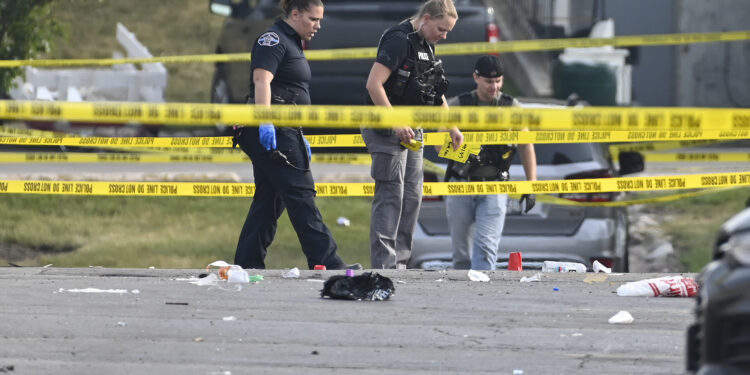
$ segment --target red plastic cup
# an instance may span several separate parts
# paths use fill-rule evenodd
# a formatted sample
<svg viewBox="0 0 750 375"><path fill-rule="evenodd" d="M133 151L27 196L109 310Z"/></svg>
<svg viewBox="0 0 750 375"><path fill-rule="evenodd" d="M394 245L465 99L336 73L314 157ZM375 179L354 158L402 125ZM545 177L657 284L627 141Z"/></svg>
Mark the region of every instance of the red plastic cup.
<svg viewBox="0 0 750 375"><path fill-rule="evenodd" d="M326 270L326 266L324 265L314 265L314 270Z"/></svg>
<svg viewBox="0 0 750 375"><path fill-rule="evenodd" d="M522 271L522 253L520 252L513 252L509 254L508 270L515 271Z"/></svg>

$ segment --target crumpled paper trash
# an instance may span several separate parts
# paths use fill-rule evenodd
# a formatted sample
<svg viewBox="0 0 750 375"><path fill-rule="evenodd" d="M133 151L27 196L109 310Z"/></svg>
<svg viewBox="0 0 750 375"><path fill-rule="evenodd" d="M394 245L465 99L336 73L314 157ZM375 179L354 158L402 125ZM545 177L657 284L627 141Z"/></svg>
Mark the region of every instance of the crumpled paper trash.
<svg viewBox="0 0 750 375"><path fill-rule="evenodd" d="M602 264L597 260L595 260L592 265L592 268L595 273L602 272L609 274L612 270Z"/></svg>
<svg viewBox="0 0 750 375"><path fill-rule="evenodd" d="M300 276L300 270L296 267L293 268L282 273L282 277L285 278L299 278Z"/></svg>
<svg viewBox="0 0 750 375"><path fill-rule="evenodd" d="M609 319L608 322L611 324L629 324L633 323L634 319L632 315L627 311L621 310L623 311L620 311Z"/></svg>
<svg viewBox="0 0 750 375"><path fill-rule="evenodd" d="M543 275L541 274L543 273L537 273L532 276L528 277L525 276L520 279L520 282L537 282L541 281Z"/></svg>
<svg viewBox="0 0 750 375"><path fill-rule="evenodd" d="M654 297L658 296L675 297L691 297L698 294L699 286L693 278L678 276L666 276L661 278L647 279L631 282L627 282L616 289L619 296L633 296Z"/></svg>
<svg viewBox="0 0 750 375"><path fill-rule="evenodd" d="M473 270L469 270L468 272L468 276L471 281L483 282L487 282L490 281L489 277L485 274L479 271Z"/></svg>

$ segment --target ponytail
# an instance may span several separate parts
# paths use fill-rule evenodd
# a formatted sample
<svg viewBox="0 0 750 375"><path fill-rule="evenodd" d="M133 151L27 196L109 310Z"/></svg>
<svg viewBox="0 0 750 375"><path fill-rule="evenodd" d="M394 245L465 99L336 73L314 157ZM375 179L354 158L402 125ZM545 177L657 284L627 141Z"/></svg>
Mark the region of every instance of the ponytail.
<svg viewBox="0 0 750 375"><path fill-rule="evenodd" d="M417 14L416 13L415 19L419 19L425 15L425 14L429 14L431 18L437 18L439 19L448 16L453 18L458 19L457 11L454 4L452 0L427 0L420 8Z"/></svg>

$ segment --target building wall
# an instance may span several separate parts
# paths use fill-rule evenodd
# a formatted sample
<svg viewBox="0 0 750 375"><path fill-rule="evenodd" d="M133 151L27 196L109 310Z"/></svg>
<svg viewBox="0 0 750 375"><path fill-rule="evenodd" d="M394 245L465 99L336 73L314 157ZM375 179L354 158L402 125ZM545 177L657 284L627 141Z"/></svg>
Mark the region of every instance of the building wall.
<svg viewBox="0 0 750 375"><path fill-rule="evenodd" d="M675 48L677 65L676 74L676 106L722 107L750 107L750 41L734 42L706 43L680 46ZM746 30L750 28L750 0L717 0L713 1L695 0L682 0L676 8L678 33Z"/></svg>
<svg viewBox="0 0 750 375"><path fill-rule="evenodd" d="M675 83L674 79L675 61L675 47L669 46L652 46L648 47L640 47L631 50L631 58L635 58L632 74L632 99L634 105L649 106L672 106L675 102ZM674 29L674 0L630 0L626 1L616 0L604 0L604 16L615 19L615 35L620 36L632 35L672 33Z"/></svg>

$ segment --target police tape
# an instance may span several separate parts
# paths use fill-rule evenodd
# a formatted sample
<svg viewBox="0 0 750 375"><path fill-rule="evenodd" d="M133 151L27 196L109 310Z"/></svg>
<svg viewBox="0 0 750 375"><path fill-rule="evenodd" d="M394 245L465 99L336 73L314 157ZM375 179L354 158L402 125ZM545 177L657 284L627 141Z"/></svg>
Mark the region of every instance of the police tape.
<svg viewBox="0 0 750 375"><path fill-rule="evenodd" d="M684 148L691 147L711 145L717 144L725 141L719 138L713 139L706 138L701 140L686 140L662 142L632 143L622 144L614 144L609 146L610 153L616 158L620 152L639 152L643 153L647 152L662 151Z"/></svg>
<svg viewBox="0 0 750 375"><path fill-rule="evenodd" d="M726 136L737 136L732 132L739 132L746 137L750 127L750 108L686 108L628 107L533 108L517 107L453 107L449 109L427 106L385 108L378 106L299 106L277 105L267 106L224 104L176 103L4 101L0 102L0 118L19 120L81 121L108 123L131 123L203 126L221 124L255 125L269 121L278 126L295 126L337 128L390 128L407 124L427 129L444 129L456 126L463 130L483 130L628 131L629 141L638 141L650 137L668 137L670 132L724 131Z"/></svg>
<svg viewBox="0 0 750 375"><path fill-rule="evenodd" d="M750 161L750 152L685 152L681 153L644 153L644 161L652 163L667 162L746 162Z"/></svg>
<svg viewBox="0 0 750 375"><path fill-rule="evenodd" d="M447 43L439 44L436 49L436 55L462 55L557 50L568 48L585 48L607 46L621 47L634 46L676 45L685 44L750 40L750 29L741 31L672 34L633 35L608 38L578 38L488 42L462 43ZM251 53L233 53L231 54L216 54L172 56L145 58L69 59L61 60L0 60L0 68L9 68L25 66L50 67L55 66L106 66L118 64L171 63L189 63L246 62L251 60ZM377 55L375 47L323 50L305 50L307 60L332 60L373 59Z"/></svg>
<svg viewBox="0 0 750 375"><path fill-rule="evenodd" d="M515 144L594 143L624 142L635 139L644 142L667 140L699 139L701 143L692 141L664 146L651 147L646 144L635 146L610 145L610 149L614 156L621 151L648 151L687 147L711 143L704 140L729 140L750 138L750 131L715 131L708 130L697 132L691 131L653 132L611 131L505 131L483 132L463 132L464 142L471 144ZM174 152L204 154L214 154L241 153L239 149L232 149L232 137L130 137L22 136L0 132L0 144L31 146L72 146L98 148L110 148L122 150L139 150L153 152ZM366 147L360 134L334 134L332 135L304 135L312 147ZM446 132L424 133L424 146L442 145L448 136Z"/></svg>
<svg viewBox="0 0 750 375"><path fill-rule="evenodd" d="M569 206L596 207L622 207L634 205L661 203L684 199L736 189L741 187L736 186L727 188L718 188L704 189L686 193L671 194L644 198L628 198L619 200L602 202L585 202L572 200L558 197L553 195L541 194L536 196L536 200L547 204ZM519 199L521 195L511 195L512 198Z"/></svg>
<svg viewBox="0 0 750 375"><path fill-rule="evenodd" d="M493 182L433 182L423 183L423 195L478 195L501 194L552 194L609 192L699 189L750 185L750 172L734 172L728 173L649 177L628 177L597 179ZM171 196L208 196L245 197L254 195L255 185L250 183L170 182L166 183L140 182L43 181L27 181L5 180L0 182L0 193L83 195ZM319 183L315 185L318 196L325 197L368 196L374 195L374 183Z"/></svg>
<svg viewBox="0 0 750 375"><path fill-rule="evenodd" d="M0 163L53 163L57 162L66 163L182 163L231 163L250 162L250 158L243 153L221 154L212 155L208 154L142 153L87 153L65 152L34 152L20 153L6 152L0 154ZM371 164L370 154L347 154L333 153L331 154L313 154L311 162L318 163L361 165Z"/></svg>

